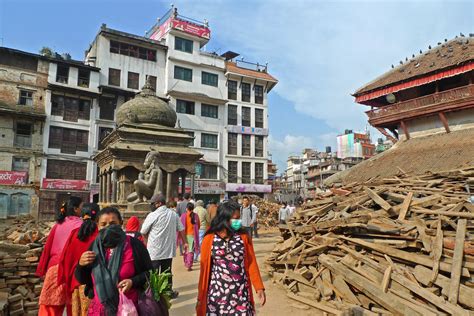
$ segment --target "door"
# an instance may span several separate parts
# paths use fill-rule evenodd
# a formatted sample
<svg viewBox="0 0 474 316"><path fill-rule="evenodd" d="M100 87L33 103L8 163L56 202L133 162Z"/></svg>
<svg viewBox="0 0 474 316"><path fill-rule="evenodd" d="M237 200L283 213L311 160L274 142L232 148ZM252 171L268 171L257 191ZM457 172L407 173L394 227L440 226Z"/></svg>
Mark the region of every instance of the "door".
<svg viewBox="0 0 474 316"><path fill-rule="evenodd" d="M8 216L16 216L24 214L29 214L30 212L30 199L28 195L23 193L17 192L19 193L12 194L11 197L10 207L8 211Z"/></svg>
<svg viewBox="0 0 474 316"><path fill-rule="evenodd" d="M7 194L1 193L0 194L0 219L6 219L7 217L9 200L9 196Z"/></svg>

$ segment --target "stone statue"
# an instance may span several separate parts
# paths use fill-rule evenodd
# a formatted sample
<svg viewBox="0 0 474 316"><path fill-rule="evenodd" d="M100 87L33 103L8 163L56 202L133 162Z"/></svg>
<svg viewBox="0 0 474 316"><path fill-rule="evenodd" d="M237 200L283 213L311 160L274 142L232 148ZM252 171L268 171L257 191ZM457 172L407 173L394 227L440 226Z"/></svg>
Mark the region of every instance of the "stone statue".
<svg viewBox="0 0 474 316"><path fill-rule="evenodd" d="M153 151L148 153L145 159L144 164L146 170L144 173L140 172L138 179L134 183L135 192L131 193L127 198L127 201L131 203L138 203L145 202L151 198L155 194L161 194L162 188L162 171L159 166L158 159L159 152Z"/></svg>

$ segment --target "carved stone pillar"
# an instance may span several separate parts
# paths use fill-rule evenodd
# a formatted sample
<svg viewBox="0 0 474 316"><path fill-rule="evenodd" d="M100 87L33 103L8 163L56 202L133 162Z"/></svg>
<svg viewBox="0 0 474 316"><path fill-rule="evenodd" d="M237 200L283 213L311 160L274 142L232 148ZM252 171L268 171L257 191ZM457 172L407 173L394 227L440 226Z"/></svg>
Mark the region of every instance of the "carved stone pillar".
<svg viewBox="0 0 474 316"><path fill-rule="evenodd" d="M107 172L106 175L106 198L105 202L108 203L112 202L111 201L111 188L112 190L111 172Z"/></svg>
<svg viewBox="0 0 474 316"><path fill-rule="evenodd" d="M112 188L111 197L111 202L113 203L117 203L117 181L118 183L117 175L117 171L115 170L113 170L111 174L111 179L112 185L111 190Z"/></svg>
<svg viewBox="0 0 474 316"><path fill-rule="evenodd" d="M167 174L167 178L166 193L167 200L171 200L173 198L172 195L173 190L172 189L172 173L168 172Z"/></svg>

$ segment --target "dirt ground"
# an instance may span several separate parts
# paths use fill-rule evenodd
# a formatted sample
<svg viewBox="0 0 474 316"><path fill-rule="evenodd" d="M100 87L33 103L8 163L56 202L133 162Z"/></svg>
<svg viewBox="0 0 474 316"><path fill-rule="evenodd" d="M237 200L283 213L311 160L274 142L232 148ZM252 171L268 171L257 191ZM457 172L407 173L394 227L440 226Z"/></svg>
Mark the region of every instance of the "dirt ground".
<svg viewBox="0 0 474 316"><path fill-rule="evenodd" d="M254 240L254 247L262 276L266 290L267 300L266 305L262 307L257 303L257 314L263 316L302 316L319 315L319 312L304 305L287 298L285 290L273 283L266 272L264 263L265 259L271 251L278 240L278 233L269 231L260 233L260 238ZM191 273L185 270L182 258L178 255L173 261L174 289L180 292L179 297L172 301L171 316L185 316L196 315L194 310L196 301L199 272L199 264L195 264Z"/></svg>

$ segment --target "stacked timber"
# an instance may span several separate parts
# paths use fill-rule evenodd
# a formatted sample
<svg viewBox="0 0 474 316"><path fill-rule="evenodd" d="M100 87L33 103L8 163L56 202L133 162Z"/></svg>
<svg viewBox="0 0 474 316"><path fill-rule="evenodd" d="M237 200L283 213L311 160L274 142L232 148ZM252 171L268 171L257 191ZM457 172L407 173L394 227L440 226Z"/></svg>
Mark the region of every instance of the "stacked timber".
<svg viewBox="0 0 474 316"><path fill-rule="evenodd" d="M271 202L261 198L257 198L252 201L258 209L258 222L259 226L262 226L268 228L276 227L278 224L278 217L280 206L276 203Z"/></svg>
<svg viewBox="0 0 474 316"><path fill-rule="evenodd" d="M39 306L38 303L43 281L35 275L35 273L43 247L43 242L48 234L51 227L54 223L44 223L38 224L28 216L15 219L11 219L4 221L0 227L0 315L37 315Z"/></svg>
<svg viewBox="0 0 474 316"><path fill-rule="evenodd" d="M474 168L413 177L405 175L363 183L355 183L333 189L331 193L314 200L296 213L282 233L283 240L277 244L267 262L273 279L287 288L289 297L328 313L339 315L346 313L370 315L384 314L405 315L468 315L474 311L474 206L471 202L471 191L474 192Z"/></svg>

